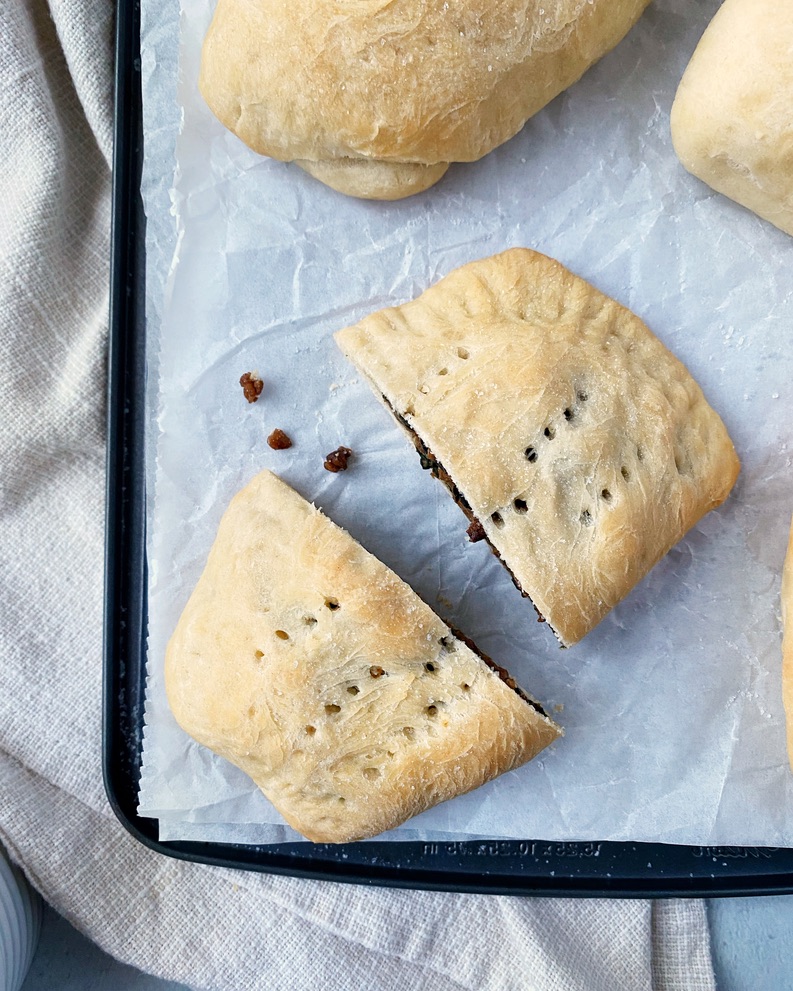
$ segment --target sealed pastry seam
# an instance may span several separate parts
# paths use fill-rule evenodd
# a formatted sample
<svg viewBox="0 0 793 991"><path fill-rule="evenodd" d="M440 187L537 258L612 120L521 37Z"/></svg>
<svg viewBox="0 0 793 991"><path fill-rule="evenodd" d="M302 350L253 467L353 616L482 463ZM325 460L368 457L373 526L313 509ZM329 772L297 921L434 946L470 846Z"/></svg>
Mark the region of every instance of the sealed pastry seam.
<svg viewBox="0 0 793 991"><path fill-rule="evenodd" d="M456 270L410 303L377 312L336 335L337 343L411 435L427 466L445 482L468 517L479 521L488 540L520 588L566 646L576 642L592 629L705 513L726 499L740 468L726 429L689 373L636 316L551 259L527 249L514 249Z"/></svg>
<svg viewBox="0 0 793 991"><path fill-rule="evenodd" d="M166 692L176 720L193 738L245 770L293 828L317 842L344 842L373 836L531 759L562 733L536 702L519 688L509 674L438 618L404 582L277 477L266 471L252 480L232 501L223 518L204 571L177 625L166 654Z"/></svg>

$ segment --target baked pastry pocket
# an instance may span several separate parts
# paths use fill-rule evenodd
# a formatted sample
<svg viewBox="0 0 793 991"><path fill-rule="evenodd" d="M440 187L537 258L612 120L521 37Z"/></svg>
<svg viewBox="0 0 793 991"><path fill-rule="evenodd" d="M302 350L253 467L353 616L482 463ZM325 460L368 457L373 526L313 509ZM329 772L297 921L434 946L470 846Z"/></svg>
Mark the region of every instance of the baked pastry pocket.
<svg viewBox="0 0 793 991"><path fill-rule="evenodd" d="M284 161L294 161L320 181L347 195L386 200L399 199L427 189L443 176L451 162L474 162L517 133L527 120L568 87L622 39L638 19L650 0L504 0L492 4L411 0L219 0L203 46L199 86L208 105L221 123L257 152Z"/></svg>
<svg viewBox="0 0 793 991"><path fill-rule="evenodd" d="M725 0L703 35L680 82L671 111L670 121L673 146L686 169L716 190L758 214L792 236L793 232L793 4L776 0Z"/></svg>
<svg viewBox="0 0 793 991"><path fill-rule="evenodd" d="M344 842L373 836L531 759L560 735L560 730L506 672L472 649L388 568L276 476L263 471L234 498L223 517L205 569L177 625L166 652L166 691L174 716L187 734L246 771L292 827L316 842Z"/></svg>
<svg viewBox="0 0 793 991"><path fill-rule="evenodd" d="M725 427L688 371L634 314L546 256L527 249L516 249L458 268L411 303L378 312L336 334L337 343L408 432L427 468L440 478L565 646L576 643L591 630L706 512L725 500L737 477L740 465Z"/></svg>

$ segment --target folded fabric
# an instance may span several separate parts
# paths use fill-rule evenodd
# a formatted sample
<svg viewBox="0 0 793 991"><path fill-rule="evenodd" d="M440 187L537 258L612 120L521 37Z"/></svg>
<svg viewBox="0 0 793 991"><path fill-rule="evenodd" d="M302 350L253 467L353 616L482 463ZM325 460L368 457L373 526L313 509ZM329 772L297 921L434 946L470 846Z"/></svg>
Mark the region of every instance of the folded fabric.
<svg viewBox="0 0 793 991"><path fill-rule="evenodd" d="M589 991L714 988L702 902L584 901L477 896L355 887L216 869L168 859L143 848L115 819L103 795L100 766L104 375L109 241L109 138L111 126L111 0L31 0L26 4L0 4L0 159L5 163L0 194L0 610L0 840L53 906L109 953L148 972L206 989L402 989L440 991L454 988Z"/></svg>

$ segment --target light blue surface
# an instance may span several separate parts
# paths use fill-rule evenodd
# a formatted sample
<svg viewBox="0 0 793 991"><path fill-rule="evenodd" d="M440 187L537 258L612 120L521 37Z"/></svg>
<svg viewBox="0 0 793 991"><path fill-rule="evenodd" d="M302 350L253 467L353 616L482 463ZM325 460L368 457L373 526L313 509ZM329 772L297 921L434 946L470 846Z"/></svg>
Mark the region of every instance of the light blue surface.
<svg viewBox="0 0 793 991"><path fill-rule="evenodd" d="M718 991L793 991L793 896L762 897L711 900L708 904L708 913L711 929L712 950Z"/></svg>
<svg viewBox="0 0 793 991"><path fill-rule="evenodd" d="M708 905L714 964L718 991L793 991L793 896L710 900ZM116 961L91 943L49 907L45 907L41 941L22 991L189 991L187 986L149 976Z"/></svg>
<svg viewBox="0 0 793 991"><path fill-rule="evenodd" d="M21 991L189 991L185 985L152 977L115 960L82 935L50 907L45 905L40 943Z"/></svg>

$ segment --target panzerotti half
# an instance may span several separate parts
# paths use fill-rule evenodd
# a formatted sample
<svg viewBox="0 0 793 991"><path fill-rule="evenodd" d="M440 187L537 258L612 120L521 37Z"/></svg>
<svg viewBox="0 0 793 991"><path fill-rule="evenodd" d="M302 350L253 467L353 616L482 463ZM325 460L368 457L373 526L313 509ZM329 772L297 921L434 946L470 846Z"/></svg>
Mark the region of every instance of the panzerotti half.
<svg viewBox="0 0 793 991"><path fill-rule="evenodd" d="M166 691L174 715L186 733L246 771L292 827L316 842L343 842L369 837L393 827L433 805L463 793L531 759L560 735L560 730L504 671L453 632L402 580L276 476L263 471L234 498L223 517L205 569L179 621L166 654Z"/></svg>
<svg viewBox="0 0 793 991"><path fill-rule="evenodd" d="M527 249L514 249L456 270L412 302L376 313L335 335L338 344L409 433L426 466L445 483L469 519L476 521L522 592L528 596L565 646L575 643L592 629L706 512L724 502L737 477L740 465L725 427L687 370L634 314L546 256Z"/></svg>

